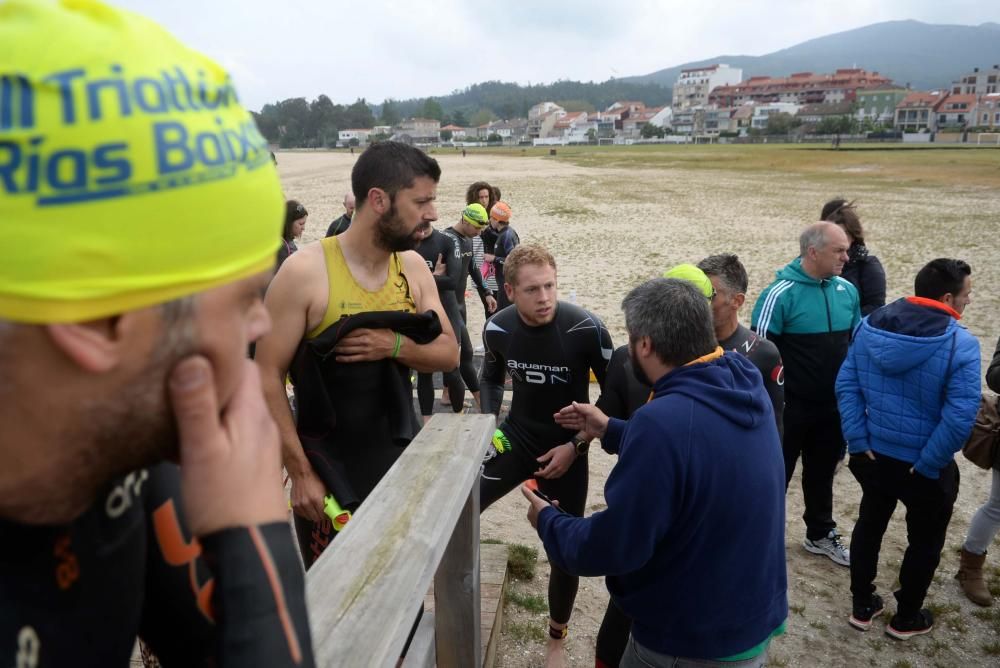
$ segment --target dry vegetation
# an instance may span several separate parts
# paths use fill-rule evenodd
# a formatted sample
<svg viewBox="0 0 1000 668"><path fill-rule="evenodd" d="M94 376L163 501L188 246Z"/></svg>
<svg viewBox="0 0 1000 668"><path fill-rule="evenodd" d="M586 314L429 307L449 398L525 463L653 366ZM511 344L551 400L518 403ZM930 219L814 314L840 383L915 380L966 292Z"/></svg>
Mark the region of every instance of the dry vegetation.
<svg viewBox="0 0 1000 668"><path fill-rule="evenodd" d="M837 194L858 200L870 247L886 267L890 300L908 294L916 270L934 256L964 257L973 266L974 292L965 322L980 339L985 362L1000 334L1000 256L996 238L1000 225L1000 149L878 149L830 151L816 147L646 146L642 147L559 149L556 157L537 149L462 154L448 149L435 152L444 170L438 197L442 227L458 218L467 184L482 178L498 185L513 209L512 223L524 242L543 243L556 254L563 298L575 290L577 301L605 319L617 341L625 341L619 302L629 288L672 265L726 250L738 253L750 271L749 306L780 267L796 255L800 227L815 220L823 202ZM952 577L970 516L987 497L989 477L959 458L963 480L942 561L928 597L940 620L933 634L900 644L881 634L881 624L866 635L849 628L850 600L847 569L802 551L801 492L797 476L788 495L787 543L790 611L788 634L772 643L772 666L1000 666L1000 612L980 610L964 599ZM524 502L514 493L491 507L483 516L483 536L540 549L538 575L516 583L507 610L509 621L499 652L499 664L510 668L541 664L545 612L538 612L538 599L544 596L548 568L539 542L524 519ZM305 240L318 239L339 210L354 157L343 153L279 153L279 166L288 196L302 200L311 213ZM592 666L595 636L608 598L601 578L582 580L568 645L573 666ZM892 592L905 543L902 509L895 516L884 541L877 584L882 593ZM845 468L835 480L835 511L842 533L849 535L856 515L860 489ZM614 460L598 450L591 458L590 512L603 508L602 487ZM477 344L483 315L472 303L470 332ZM1000 569L991 571L994 594L1000 595ZM995 545L988 563L1000 567L1000 545Z"/></svg>

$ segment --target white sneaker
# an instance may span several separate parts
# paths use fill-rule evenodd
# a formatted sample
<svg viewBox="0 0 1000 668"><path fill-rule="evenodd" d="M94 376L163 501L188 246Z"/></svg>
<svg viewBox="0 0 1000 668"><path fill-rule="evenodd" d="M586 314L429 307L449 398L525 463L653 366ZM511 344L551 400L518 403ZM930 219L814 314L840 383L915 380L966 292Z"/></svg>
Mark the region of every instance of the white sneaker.
<svg viewBox="0 0 1000 668"><path fill-rule="evenodd" d="M848 548L844 547L839 536L835 530L831 530L827 537L813 541L808 538L804 540L803 546L808 552L827 556L836 563L843 566L850 567L850 553Z"/></svg>

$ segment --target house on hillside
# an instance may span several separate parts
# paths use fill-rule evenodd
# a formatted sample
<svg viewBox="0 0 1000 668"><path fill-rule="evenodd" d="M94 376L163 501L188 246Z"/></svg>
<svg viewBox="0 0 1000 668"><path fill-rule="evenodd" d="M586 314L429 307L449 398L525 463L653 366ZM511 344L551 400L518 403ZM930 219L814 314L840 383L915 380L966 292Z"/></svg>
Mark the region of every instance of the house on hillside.
<svg viewBox="0 0 1000 668"><path fill-rule="evenodd" d="M891 83L890 79L877 73L855 68L837 70L832 74L815 74L811 72L795 73L785 77L756 76L737 84L717 87L709 94L709 103L720 107L738 106L747 102L762 103L785 102L797 105L854 101L857 91Z"/></svg>
<svg viewBox="0 0 1000 668"><path fill-rule="evenodd" d="M933 131L937 130L937 110L946 97L945 93L938 91L932 92L912 92L903 99L896 108L894 125L895 129L906 132Z"/></svg>
<svg viewBox="0 0 1000 668"><path fill-rule="evenodd" d="M795 115L806 125L815 125L828 118L838 118L851 117L853 110L853 102L842 101L837 103L808 104L801 107Z"/></svg>
<svg viewBox="0 0 1000 668"><path fill-rule="evenodd" d="M440 134L440 122L434 119L418 118L410 118L403 121L396 127L395 132L399 135L406 135L414 144L423 144L438 143Z"/></svg>
<svg viewBox="0 0 1000 668"><path fill-rule="evenodd" d="M912 92L908 89L894 84L884 84L875 87L857 90L856 97L855 117L862 122L868 120L875 123L892 124L894 119L897 106Z"/></svg>
<svg viewBox="0 0 1000 668"><path fill-rule="evenodd" d="M348 129L338 131L338 144L343 147L364 145L368 142L368 138L372 133L374 129Z"/></svg>
<svg viewBox="0 0 1000 668"><path fill-rule="evenodd" d="M781 102L759 104L754 106L751 121L751 128L763 131L767 128L770 117L782 113L794 116L797 114L801 106L795 103Z"/></svg>
<svg viewBox="0 0 1000 668"><path fill-rule="evenodd" d="M704 114L704 127L703 134L709 136L717 136L721 133L729 133L736 132L738 128L734 116L736 109L732 108L706 108Z"/></svg>
<svg viewBox="0 0 1000 668"><path fill-rule="evenodd" d="M981 97L977 108L976 121L970 125L992 131L1000 131L1000 93L991 93Z"/></svg>
<svg viewBox="0 0 1000 668"><path fill-rule="evenodd" d="M552 136L555 125L567 112L560 107L557 110L551 111L544 115L533 119L529 117L527 128L527 137L531 140L548 138Z"/></svg>
<svg viewBox="0 0 1000 668"><path fill-rule="evenodd" d="M978 99L975 94L950 94L937 106L937 130L961 130L974 124Z"/></svg>
<svg viewBox="0 0 1000 668"><path fill-rule="evenodd" d="M547 102L542 102L531 107L528 112L528 122L539 119L553 112L566 112L563 108L554 102L546 101Z"/></svg>
<svg viewBox="0 0 1000 668"><path fill-rule="evenodd" d="M959 81L954 82L951 87L951 93L956 95L969 94L978 96L1000 92L1000 64L994 64L990 70L982 71L977 66L972 72L961 77Z"/></svg>
<svg viewBox="0 0 1000 668"><path fill-rule="evenodd" d="M467 135L467 129L461 126L450 124L440 128L440 134L442 138L442 141L464 141ZM450 133L448 140L443 139L445 133Z"/></svg>
<svg viewBox="0 0 1000 668"><path fill-rule="evenodd" d="M710 92L720 86L728 86L738 84L742 79L743 73L741 68L733 68L726 64L716 64L707 66L682 70L673 87L672 108L679 110L685 110L699 106L704 107L708 105Z"/></svg>

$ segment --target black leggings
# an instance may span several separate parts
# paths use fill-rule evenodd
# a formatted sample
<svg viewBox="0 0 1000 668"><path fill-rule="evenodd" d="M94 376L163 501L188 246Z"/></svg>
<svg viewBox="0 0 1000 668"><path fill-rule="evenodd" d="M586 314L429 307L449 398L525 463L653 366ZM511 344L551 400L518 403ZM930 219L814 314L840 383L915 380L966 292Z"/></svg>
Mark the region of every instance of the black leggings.
<svg viewBox="0 0 1000 668"><path fill-rule="evenodd" d="M511 439L511 450L499 455L493 447L489 448L481 471L480 490L480 506L482 511L526 480L532 478L541 467L535 458L545 452L534 454ZM558 500L561 508L573 515L583 517L588 485L588 457L578 457L562 477L555 479L537 478L539 490L554 500ZM550 616L555 623L568 623L570 618L580 579L567 573L551 564L548 592Z"/></svg>
<svg viewBox="0 0 1000 668"><path fill-rule="evenodd" d="M432 416L435 397L435 392L433 382L433 373L418 373L417 385L418 401L422 416L427 417ZM453 412L460 413L464 405L465 387L458 369L443 374L444 385L449 390L449 397Z"/></svg>
<svg viewBox="0 0 1000 668"><path fill-rule="evenodd" d="M452 321L460 347L460 363L458 369L443 374L443 382L449 393L449 398L452 408L455 413L461 412L464 405L465 388L472 392L478 392L480 388L478 374L473 361L474 351L467 328L464 323L466 313L464 303L459 308L459 317ZM430 416L433 412L434 398L433 375L429 373L418 373L418 401L422 416Z"/></svg>
<svg viewBox="0 0 1000 668"><path fill-rule="evenodd" d="M618 668L627 644L631 628L631 619L615 604L613 600L609 600L608 606L598 632L596 644L596 668Z"/></svg>

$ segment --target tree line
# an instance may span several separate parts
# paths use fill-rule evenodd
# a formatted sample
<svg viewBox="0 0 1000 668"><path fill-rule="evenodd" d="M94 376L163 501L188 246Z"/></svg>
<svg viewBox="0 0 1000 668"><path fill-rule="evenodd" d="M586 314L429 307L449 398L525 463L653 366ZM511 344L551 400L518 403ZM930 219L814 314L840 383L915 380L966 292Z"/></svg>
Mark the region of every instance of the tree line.
<svg viewBox="0 0 1000 668"><path fill-rule="evenodd" d="M266 105L253 115L262 134L268 141L284 148L321 148L336 146L339 131L356 128L371 128L377 125L393 127L408 117L420 117L438 120L443 125L452 124L463 127L476 127L495 120L527 117L529 108L541 102L553 101L570 111L593 111L606 108L618 100L636 100L650 106L662 106L670 103L672 90L659 85L610 80L603 83L560 81L551 84L522 86L518 84L493 81L476 84L446 96L402 100L386 99L379 105L370 104L364 97L349 105L336 104L325 94L310 102L302 97L292 98Z"/></svg>

